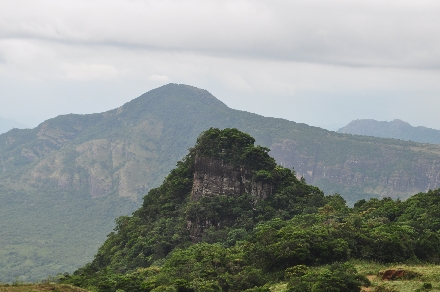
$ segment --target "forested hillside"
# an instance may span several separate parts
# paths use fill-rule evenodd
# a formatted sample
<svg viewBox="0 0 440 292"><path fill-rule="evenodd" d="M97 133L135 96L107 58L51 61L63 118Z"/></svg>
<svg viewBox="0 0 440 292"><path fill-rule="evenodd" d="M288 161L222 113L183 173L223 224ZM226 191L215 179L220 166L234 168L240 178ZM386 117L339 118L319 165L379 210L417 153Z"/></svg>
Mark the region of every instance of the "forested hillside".
<svg viewBox="0 0 440 292"><path fill-rule="evenodd" d="M285 291L360 291L360 286L370 286L369 280L358 272L350 262L354 259L388 263L409 261L438 263L440 259L440 190L417 194L404 202L388 198L380 199L360 200L350 209L340 195L325 196L319 189L297 179L294 172L277 165L268 154L268 149L255 145L252 137L235 129L210 129L199 137L196 144L168 175L161 186L151 190L145 198L142 206L129 217L125 216L117 219L117 226L99 250L93 261L71 275L64 275L63 282L98 291L213 291L270 291L269 288L279 282L287 283ZM325 264L330 265L322 269L313 268Z"/></svg>
<svg viewBox="0 0 440 292"><path fill-rule="evenodd" d="M29 280L44 278L61 270L70 272L91 260L95 251L111 230L116 217L129 214L137 208L150 190L159 186L167 174L194 144L199 134L211 127L223 128L237 128L252 135L258 144L270 149L269 154L283 167L295 170L297 179L304 178L307 183L319 187L327 194L340 193L352 206L358 199L374 197L406 198L413 194L440 187L440 146L386 139L341 134L281 119L269 118L229 108L207 91L185 85L169 84L148 92L118 108L107 112L87 115L65 115L48 120L33 129L13 130L0 136L0 281Z"/></svg>

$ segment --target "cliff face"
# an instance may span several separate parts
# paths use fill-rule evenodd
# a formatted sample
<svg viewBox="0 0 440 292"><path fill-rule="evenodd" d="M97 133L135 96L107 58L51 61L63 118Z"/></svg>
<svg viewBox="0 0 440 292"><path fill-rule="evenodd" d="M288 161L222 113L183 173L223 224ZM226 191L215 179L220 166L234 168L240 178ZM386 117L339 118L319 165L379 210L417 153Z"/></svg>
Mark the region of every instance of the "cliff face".
<svg viewBox="0 0 440 292"><path fill-rule="evenodd" d="M212 198L218 196L230 196L237 197L247 193L252 197L249 203L254 205L257 201L265 199L272 194L273 187L271 184L253 180L251 171L246 170L244 166L238 169L234 169L231 165L225 164L222 161L206 157L196 157L194 167L194 180L190 199L193 203L199 201L203 198ZM200 241L202 235L205 230L212 226L220 226L223 222L214 222L213 220L205 218L198 218L195 220L188 220L187 225L191 237L194 242Z"/></svg>
<svg viewBox="0 0 440 292"><path fill-rule="evenodd" d="M259 200L263 200L272 194L272 185L261 182L252 180L252 172L248 171L243 166L238 170L234 170L231 165L223 164L222 161L204 157L197 157L194 166L194 181L191 196L192 201L199 200L203 197L209 197L222 195L227 196L239 196L245 193L250 194L255 201Z"/></svg>
<svg viewBox="0 0 440 292"><path fill-rule="evenodd" d="M363 153L358 155L352 155L337 163L333 164L326 163L318 151L315 155L308 155L298 150L295 141L287 140L280 143L272 145L271 154L283 167L294 168L298 177L304 177L308 183L319 186L323 184L332 185L335 190L344 188L358 189L381 197L388 196L396 198L406 198L413 194L426 191L440 187L440 160L436 159L421 158L402 149L396 149L384 147L378 149L374 156Z"/></svg>
<svg viewBox="0 0 440 292"><path fill-rule="evenodd" d="M354 188L369 196L388 196L406 198L413 194L440 187L439 176L440 146L430 145L408 142L398 140L339 134L283 120L263 117L230 109L205 91L182 85L171 84L155 90L116 109L104 113L88 115L67 115L48 120L35 129L27 130L13 130L0 136L0 185L8 190L23 191L32 194L39 190L55 193L62 191L73 193L86 192L94 199L114 194L137 202L153 187L159 185L167 171L173 167L172 162L181 158L200 132L210 127L236 127L256 137L258 143L272 149L271 154L279 164L296 170L298 175L303 177L310 183L318 186L326 193L339 192L350 201L356 201L358 197L352 198ZM254 192L260 192L256 186Z"/></svg>

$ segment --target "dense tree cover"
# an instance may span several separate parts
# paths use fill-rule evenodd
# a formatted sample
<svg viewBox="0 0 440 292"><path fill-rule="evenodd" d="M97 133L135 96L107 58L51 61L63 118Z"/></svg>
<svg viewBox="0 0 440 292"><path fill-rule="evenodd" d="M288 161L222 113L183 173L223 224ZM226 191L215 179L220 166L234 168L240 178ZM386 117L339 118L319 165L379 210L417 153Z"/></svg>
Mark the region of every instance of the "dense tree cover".
<svg viewBox="0 0 440 292"><path fill-rule="evenodd" d="M58 192L50 195L38 193L30 198L26 193L6 191L0 185L0 201L4 203L0 208L1 235L0 240L0 282L11 283L18 280L26 282L45 279L50 275L55 275L60 272L70 272L87 263L87 258L92 259L97 249L106 238L106 234L102 234L102 230L96 230L96 225L105 230L113 230L115 214L124 215L138 205L128 199L122 200L115 195L93 199L85 193ZM40 192L53 191L47 188ZM90 222L92 216L94 221Z"/></svg>
<svg viewBox="0 0 440 292"><path fill-rule="evenodd" d="M246 166L246 168L259 171L271 171L275 168L276 164L275 160L268 155L269 149L265 147L258 146L254 146L255 139L248 134L241 132L234 128L233 129L229 128L222 130L215 128L211 128L198 137L196 145L192 151L197 154L203 156L207 156L213 158L220 159L226 163L231 164L236 168L242 166Z"/></svg>
<svg viewBox="0 0 440 292"><path fill-rule="evenodd" d="M360 291L359 286L370 286L370 281L365 276L359 275L354 267L348 263L340 264L342 263L334 263L327 268L320 272L308 270L307 266L301 265L295 266L286 270L286 278L288 279L287 292L327 292L331 291L338 292L347 292Z"/></svg>
<svg viewBox="0 0 440 292"><path fill-rule="evenodd" d="M268 291L269 284L279 281L288 281L288 291L360 291L360 285L368 285L368 281L346 262L353 258L387 262L422 261L438 263L440 256L440 212L437 212L440 198L440 190L417 194L405 202L388 198L358 201L353 208L348 208L345 201L340 195L324 196L320 190L297 179L292 171L275 165L264 148L253 145L254 141L250 136L235 129L210 129L200 136L196 145L167 177L162 185L145 196L143 206L131 215L118 218L115 230L99 250L93 262L64 278L64 282L101 291L252 291ZM190 200L195 156L202 154L232 162L231 157L239 161L236 166L248 165L257 177L260 171L267 172L274 186L274 193L265 200L254 203L248 193L241 196L219 196L204 198L195 202ZM186 226L196 213L222 223L205 230L200 243L192 242ZM309 268L318 265L330 265L321 272ZM248 152L256 161L248 160Z"/></svg>
<svg viewBox="0 0 440 292"><path fill-rule="evenodd" d="M144 200L142 207L134 213L132 217L121 217L117 219L115 232L110 234L108 239L100 249L88 269L98 271L103 267L107 267L114 271L123 272L139 267L146 267L163 258L174 248L189 246L190 240L186 223L196 217L204 217L216 222L222 222L222 228L212 228L203 234L203 241L212 243L219 242L232 245L238 240L245 238L258 222L276 217L289 218L295 214L315 211L317 207L323 206L325 197L321 191L298 180L290 170L277 166L274 161L268 154L268 149L254 145L254 138L235 129L220 130L212 128L199 137L194 148L190 149L189 153L166 178L163 184L158 188L151 190ZM256 180L263 170L274 184L275 193L270 199L251 205L252 199L247 193L242 196L219 196L203 198L199 201L189 201L193 180L193 168L196 155L205 155L215 158L220 158L220 153L225 162L230 162L236 167L244 166L255 173ZM239 162L234 165L232 158Z"/></svg>

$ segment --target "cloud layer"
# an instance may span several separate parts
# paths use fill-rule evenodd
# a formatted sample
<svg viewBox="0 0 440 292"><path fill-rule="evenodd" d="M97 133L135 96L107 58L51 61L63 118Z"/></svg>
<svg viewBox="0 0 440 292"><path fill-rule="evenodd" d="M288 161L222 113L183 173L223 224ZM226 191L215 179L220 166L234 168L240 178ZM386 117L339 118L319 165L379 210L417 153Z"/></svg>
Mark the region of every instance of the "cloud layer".
<svg viewBox="0 0 440 292"><path fill-rule="evenodd" d="M329 101L337 99L349 117L360 118L368 116L352 102L367 100L377 96L391 101L399 98L406 100L400 104L413 104L423 99L425 103L411 106L429 112L437 103L440 92L440 1L401 1L379 0L363 1L341 0L220 1L138 0L57 0L18 0L0 2L0 77L4 80L0 92L0 102L5 105L0 115L17 118L20 114L13 100L20 100L20 104L33 104L36 95L58 95L37 100L42 104L47 100L57 100L58 107L44 107L36 120L71 111L86 112L104 110L99 97L90 102L90 107L74 105L78 96L107 93L108 88L113 88L107 96L106 107L117 106L138 94L168 82L187 83L209 89L230 106L270 115L321 125L333 118L324 110L320 119L295 108L302 104L324 105L333 112L339 109ZM373 111L368 117L383 119L400 118L405 120L406 110L395 107L381 114ZM428 113L424 118L414 118L413 123L433 126L440 121ZM22 115L37 115L31 110L21 106ZM279 109L273 102L282 102L290 106ZM71 91L69 95L61 94L63 86Z"/></svg>
<svg viewBox="0 0 440 292"><path fill-rule="evenodd" d="M436 1L354 1L346 0L324 1L180 1L161 0L157 1L97 0L87 1L83 0L73 1L63 0L19 1L5 2L0 5L0 39L34 39L83 46L120 46L148 50L190 51L208 55L336 64L354 66L429 68L440 68L440 39L437 35L440 30L440 3Z"/></svg>

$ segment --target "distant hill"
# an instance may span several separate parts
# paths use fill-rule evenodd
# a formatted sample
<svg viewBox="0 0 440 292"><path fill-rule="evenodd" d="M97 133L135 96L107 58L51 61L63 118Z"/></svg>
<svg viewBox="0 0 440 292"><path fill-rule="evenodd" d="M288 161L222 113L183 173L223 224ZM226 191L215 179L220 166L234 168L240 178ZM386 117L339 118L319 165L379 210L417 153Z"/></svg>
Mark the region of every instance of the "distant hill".
<svg viewBox="0 0 440 292"><path fill-rule="evenodd" d="M352 204L361 198L388 196L406 198L418 192L440 187L440 146L398 140L342 134L282 119L270 118L229 108L207 91L186 85L169 84L148 92L118 108L102 113L83 115L63 115L46 121L33 129L14 129L0 136L0 281L14 281L19 275L24 280L44 278L62 271L70 272L89 261L114 226L114 217L129 214L137 208L149 190L160 185L167 174L195 143L199 134L211 127L223 128L236 128L253 136L258 144L270 148L270 153L283 167L294 168L298 177L304 177L308 183L319 187L327 194L340 193Z"/></svg>
<svg viewBox="0 0 440 292"><path fill-rule="evenodd" d="M20 128L22 129L27 128L29 127L25 125L16 121L8 119L5 119L0 117L0 134L5 133L10 130L14 128Z"/></svg>
<svg viewBox="0 0 440 292"><path fill-rule="evenodd" d="M415 127L412 126L408 123L398 119L396 119L390 122L384 121L378 121L371 119L361 119L359 120L354 120L344 127L340 129L336 132L341 133L370 136L385 138L390 138L423 143L440 144L440 130L437 130L421 126Z"/></svg>

